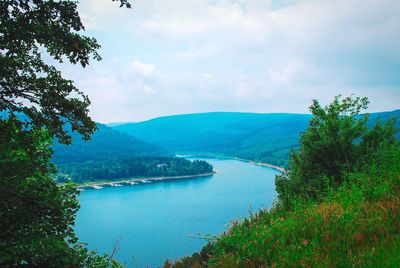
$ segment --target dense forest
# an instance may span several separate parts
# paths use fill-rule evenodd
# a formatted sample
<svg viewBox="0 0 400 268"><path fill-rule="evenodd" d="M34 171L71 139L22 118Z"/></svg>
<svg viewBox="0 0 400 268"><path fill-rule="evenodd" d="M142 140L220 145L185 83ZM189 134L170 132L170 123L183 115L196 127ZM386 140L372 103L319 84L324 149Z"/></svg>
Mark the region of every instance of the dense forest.
<svg viewBox="0 0 400 268"><path fill-rule="evenodd" d="M64 182L70 179L76 183L99 181L107 181L141 177L157 177L174 176L193 175L209 173L213 172L213 166L206 162L207 161L197 160L191 161L186 159L177 157L160 156L158 157L135 157L118 159L103 161L89 161L81 163L75 163L60 165L58 167L59 172L54 177L60 182Z"/></svg>
<svg viewBox="0 0 400 268"><path fill-rule="evenodd" d="M399 130L394 119L374 123L372 127L368 125L368 115L357 115L367 107L368 100L364 98L335 98L334 102L323 108L315 100L310 108L313 116L306 131L301 135L299 148L291 153L289 171L277 176L275 182L278 195L277 203L269 210L262 210L242 220L233 221L231 228L221 235L214 238L199 252L175 262L166 261L164 267L398 267L400 260L400 146L398 138Z"/></svg>

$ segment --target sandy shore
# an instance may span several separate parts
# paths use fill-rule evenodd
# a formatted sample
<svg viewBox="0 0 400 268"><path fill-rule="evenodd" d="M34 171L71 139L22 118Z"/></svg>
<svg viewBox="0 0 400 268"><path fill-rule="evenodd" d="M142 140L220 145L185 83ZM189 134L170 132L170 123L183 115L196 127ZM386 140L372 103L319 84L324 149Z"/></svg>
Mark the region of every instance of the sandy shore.
<svg viewBox="0 0 400 268"><path fill-rule="evenodd" d="M259 162L255 162L250 160L238 158L234 158L232 159L240 161L255 165L259 166L268 167L277 170L281 172L285 172L286 170L285 168L278 166L266 163Z"/></svg>
<svg viewBox="0 0 400 268"><path fill-rule="evenodd" d="M285 168L269 164L266 163L256 162L251 161L249 162L248 163L256 165L261 166L272 168L279 171L284 172L286 171Z"/></svg>
<svg viewBox="0 0 400 268"><path fill-rule="evenodd" d="M205 158L225 159L227 160L231 159L239 161L248 163L249 164L256 165L260 166L267 167L277 170L281 172L285 172L287 170L286 169L280 166L273 165L268 163L259 162L255 162L251 160L237 157L227 156L220 155L206 154L208 153L200 154L198 155L194 153L193 154L187 153L189 154L181 155L180 154L181 157L196 158L196 157Z"/></svg>
<svg viewBox="0 0 400 268"><path fill-rule="evenodd" d="M150 183L156 181L165 181L172 180L185 179L199 177L205 177L214 175L216 172L214 171L212 172L193 175L172 176L160 177L147 177L137 178L118 180L112 181L90 182L78 185L77 188L83 189L88 188L98 189L109 186L119 186L130 185L139 184Z"/></svg>

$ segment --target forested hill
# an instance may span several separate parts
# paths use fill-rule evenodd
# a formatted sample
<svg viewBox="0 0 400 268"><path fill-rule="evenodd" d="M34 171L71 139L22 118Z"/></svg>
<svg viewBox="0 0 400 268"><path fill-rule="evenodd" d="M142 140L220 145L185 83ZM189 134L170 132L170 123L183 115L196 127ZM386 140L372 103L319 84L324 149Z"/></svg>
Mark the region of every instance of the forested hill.
<svg viewBox="0 0 400 268"><path fill-rule="evenodd" d="M156 155L165 154L166 152L158 146L156 145L141 141L129 135L122 133L104 125L97 123L98 130L89 141L84 141L77 133L72 133L73 141L72 145L64 145L55 141L53 147L54 153L52 160L55 164L78 163L88 161L106 160L137 156Z"/></svg>
<svg viewBox="0 0 400 268"><path fill-rule="evenodd" d="M110 125L115 129L133 136L144 141L156 144L165 149L177 152L193 151L225 154L238 157L281 165L286 165L290 149L298 147L300 133L307 128L311 115L307 114L287 114L283 113L269 114L225 112L214 112L210 113L190 114L162 117L142 122ZM386 120L392 116L400 116L400 110L389 112L371 113L371 124L379 118Z"/></svg>
<svg viewBox="0 0 400 268"><path fill-rule="evenodd" d="M74 183L83 183L101 181L111 181L127 179L157 177L184 176L211 174L213 171L213 166L202 160L197 160L191 161L180 157L158 156L147 156L142 157L133 157L102 161L89 161L82 163L76 163L58 166L60 172L55 177L59 182L63 182L66 178L70 178Z"/></svg>

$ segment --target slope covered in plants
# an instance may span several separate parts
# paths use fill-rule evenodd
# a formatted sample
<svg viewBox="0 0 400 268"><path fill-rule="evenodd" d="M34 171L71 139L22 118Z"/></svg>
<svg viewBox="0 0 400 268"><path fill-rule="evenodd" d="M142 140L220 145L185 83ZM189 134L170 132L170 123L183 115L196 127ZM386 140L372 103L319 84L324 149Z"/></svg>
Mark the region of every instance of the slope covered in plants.
<svg viewBox="0 0 400 268"><path fill-rule="evenodd" d="M334 103L322 108L316 100L310 108L314 116L307 130L301 137L299 150L291 154L290 171L276 178L276 182L279 198L273 209L260 211L246 219L232 222L231 228L221 235L214 238L201 252L172 263L167 261L164 267L361 267L397 267L400 259L400 146L396 136L398 131L393 120L383 123L378 123L372 128L367 128L368 116L358 116L359 112L367 107L368 99L335 98Z"/></svg>

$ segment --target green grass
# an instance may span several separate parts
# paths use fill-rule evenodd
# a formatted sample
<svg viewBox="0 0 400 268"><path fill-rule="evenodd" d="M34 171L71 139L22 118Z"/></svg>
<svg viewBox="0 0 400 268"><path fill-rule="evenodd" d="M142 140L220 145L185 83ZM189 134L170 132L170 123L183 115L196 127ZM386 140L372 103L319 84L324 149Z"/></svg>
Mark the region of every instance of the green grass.
<svg viewBox="0 0 400 268"><path fill-rule="evenodd" d="M277 204L271 210L263 210L241 221L233 221L230 229L223 234L217 237L199 254L195 254L191 257L187 257L175 263L173 267L400 267L400 150L398 145L392 147L379 157L379 161L346 175L345 183L338 188L329 190L321 202L312 202L300 199L296 200L294 208L290 209L284 208Z"/></svg>

